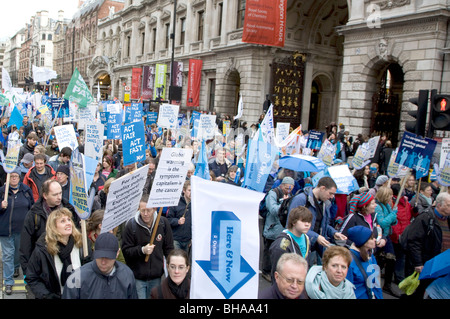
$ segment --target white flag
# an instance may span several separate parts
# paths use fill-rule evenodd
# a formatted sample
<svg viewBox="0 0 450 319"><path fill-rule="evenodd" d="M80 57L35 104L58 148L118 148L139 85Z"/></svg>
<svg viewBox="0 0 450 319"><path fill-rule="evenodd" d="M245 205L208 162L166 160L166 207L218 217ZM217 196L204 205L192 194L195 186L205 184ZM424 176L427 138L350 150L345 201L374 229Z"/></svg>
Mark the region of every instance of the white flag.
<svg viewBox="0 0 450 319"><path fill-rule="evenodd" d="M273 105L271 104L262 122L261 123L260 127L254 137L255 140L259 138L259 130L261 130L261 134L263 141L269 144L276 145L275 134L274 122L273 117Z"/></svg>
<svg viewBox="0 0 450 319"><path fill-rule="evenodd" d="M43 67L38 67L34 65L32 66L33 74L33 79L34 83L37 83L49 81L49 80L57 78L57 73L53 70Z"/></svg>
<svg viewBox="0 0 450 319"><path fill-rule="evenodd" d="M192 272L190 299L228 299L232 298L249 299L256 299L258 294L259 254L259 247L260 237L258 223L258 216L259 202L265 197L263 193L258 192L224 183L219 183L192 176L191 180L192 200Z"/></svg>
<svg viewBox="0 0 450 319"><path fill-rule="evenodd" d="M7 70L3 67L2 68L2 89L4 89L6 91L12 91L12 82L9 74Z"/></svg>
<svg viewBox="0 0 450 319"><path fill-rule="evenodd" d="M243 114L242 115L243 111L243 103L242 96L239 97L238 109L238 113L234 118L234 120L241 118Z"/></svg>

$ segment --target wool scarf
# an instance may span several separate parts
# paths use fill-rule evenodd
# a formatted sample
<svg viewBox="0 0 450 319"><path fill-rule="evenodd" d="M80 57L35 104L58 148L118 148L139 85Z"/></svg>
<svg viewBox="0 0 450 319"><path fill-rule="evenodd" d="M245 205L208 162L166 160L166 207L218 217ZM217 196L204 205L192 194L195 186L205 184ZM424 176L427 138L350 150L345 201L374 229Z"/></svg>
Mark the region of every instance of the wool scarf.
<svg viewBox="0 0 450 319"><path fill-rule="evenodd" d="M68 277L70 276L71 272L71 268L70 267L72 263L70 255L74 246L74 240L73 236L70 236L67 244L65 246L63 243L59 242L58 243L59 250L58 255L62 263L62 268L60 276L61 280L61 286L64 286Z"/></svg>
<svg viewBox="0 0 450 319"><path fill-rule="evenodd" d="M305 286L308 296L312 299L356 299L354 291L354 285L349 281L345 278L337 287L331 284L325 271L323 270L322 265L316 265L311 267L307 275L306 279Z"/></svg>

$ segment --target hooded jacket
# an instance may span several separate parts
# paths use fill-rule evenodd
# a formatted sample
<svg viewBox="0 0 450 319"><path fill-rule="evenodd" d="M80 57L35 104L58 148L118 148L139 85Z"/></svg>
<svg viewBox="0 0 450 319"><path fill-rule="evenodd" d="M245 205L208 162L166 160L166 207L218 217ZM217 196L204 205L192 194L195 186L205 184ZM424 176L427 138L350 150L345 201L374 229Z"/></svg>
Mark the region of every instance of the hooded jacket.
<svg viewBox="0 0 450 319"><path fill-rule="evenodd" d="M313 218L311 223L312 227L307 234L311 241L311 246L315 245L320 234L324 237L329 241L333 239L335 234L338 231L331 226L331 208L332 204L330 200L323 203L323 215L320 229L320 233L317 233L312 230L316 222L317 214L317 210L314 198L313 191L313 187L305 187L303 192L297 195L293 198L289 207L289 211L299 206L305 206L311 211Z"/></svg>
<svg viewBox="0 0 450 319"><path fill-rule="evenodd" d="M309 265L311 265L310 244L309 238L305 233L306 245L307 251L305 256L302 255L299 245L297 243L287 231L287 229L281 232L277 238L272 244L269 249L270 253L270 259L272 264L272 268L271 275L274 282L274 271L275 273L277 263L280 257L285 253L295 253L305 258Z"/></svg>
<svg viewBox="0 0 450 319"><path fill-rule="evenodd" d="M31 188L35 202L37 202L40 196L41 191L38 187L34 180L36 177L37 179L36 174L38 174L36 169L34 165L24 177L23 182L23 183ZM45 166L45 171L44 175L47 177L42 180L51 179L56 179L56 172L54 171L52 167L47 164Z"/></svg>
<svg viewBox="0 0 450 319"><path fill-rule="evenodd" d="M62 295L62 299L138 299L136 288L135 279L132 270L126 265L118 261L115 262L114 267L114 271L108 275L103 274L98 267L95 260L84 265L73 273L68 279ZM68 283L76 283L75 278L79 279L79 285L71 284Z"/></svg>
<svg viewBox="0 0 450 319"><path fill-rule="evenodd" d="M147 227L142 220L138 211L135 217L129 220L126 224L122 237L122 250L126 263L132 270L136 279L147 281L161 277L164 272L164 257L167 257L171 250L174 249L172 231L169 222L166 217L162 216L160 218L154 242L155 247L147 262L145 261L146 255L142 251L142 247L146 246L150 241L157 217L157 211L154 212L153 224L151 228Z"/></svg>

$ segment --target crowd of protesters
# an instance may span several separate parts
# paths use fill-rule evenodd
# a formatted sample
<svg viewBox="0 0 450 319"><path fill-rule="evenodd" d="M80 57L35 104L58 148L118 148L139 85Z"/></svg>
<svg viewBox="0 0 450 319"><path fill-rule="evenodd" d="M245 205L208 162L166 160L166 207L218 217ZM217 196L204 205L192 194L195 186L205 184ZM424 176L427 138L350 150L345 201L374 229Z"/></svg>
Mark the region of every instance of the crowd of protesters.
<svg viewBox="0 0 450 319"><path fill-rule="evenodd" d="M2 117L2 149L6 156L9 136L17 129L23 144L19 153L17 168L8 176L0 165L1 200L0 219L0 236L5 294L12 293L15 278L23 274L29 296L40 299L64 298L73 299L104 298L151 298L182 299L189 298L192 238L190 177L194 174L201 143L190 136L177 137L169 130L163 130L155 124L146 125L146 159L136 165L124 166L121 140L105 140L102 161L98 164L90 190L95 196L91 216L87 221L88 255L82 253L79 218L69 200L71 148L60 148L52 130L47 135L39 119L30 120L25 116L20 130L7 125L8 119ZM450 247L450 195L431 174L421 181L416 181L413 175L406 175L405 181L388 178L386 171L393 149L392 143L382 135L376 154L367 167L352 172L360 188L351 194L336 194L337 184L329 177L322 177L316 185L312 185L313 172L296 172L274 166L265 186L265 214L261 214L264 249L262 255L262 277L272 283L269 288L260 292L260 298L363 299L383 299L382 291L401 298L397 285L415 271L421 272L424 263ZM247 140L254 137L262 119L248 128L246 122L232 121L228 116L217 116L218 136L206 143L210 180L240 187L244 177ZM166 208L158 221L156 209L146 207L161 152L164 147L193 148L193 156L178 206ZM114 180L143 165L148 165L148 174L138 211L132 219L108 233L101 233L101 224L106 206L109 187ZM327 139L336 145L336 165L349 164L358 146L369 139L360 133L354 140L344 127L332 124L327 129ZM432 280L422 281L413 297L436 297L425 292ZM406 249L399 243L399 237L410 223L414 230L408 238ZM234 134L227 140L222 133L224 121L230 121L230 127L243 135ZM289 201L289 214L283 223L278 213L284 201ZM82 130L76 130L81 153L84 146ZM159 240L149 245L154 228ZM383 274L384 285L379 281Z"/></svg>

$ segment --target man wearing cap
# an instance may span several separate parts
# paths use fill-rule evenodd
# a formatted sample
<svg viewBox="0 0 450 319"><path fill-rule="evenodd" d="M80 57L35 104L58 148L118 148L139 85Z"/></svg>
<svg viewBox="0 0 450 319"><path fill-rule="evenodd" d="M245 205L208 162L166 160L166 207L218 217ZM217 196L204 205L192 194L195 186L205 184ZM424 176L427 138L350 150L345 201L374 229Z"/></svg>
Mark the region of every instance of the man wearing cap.
<svg viewBox="0 0 450 319"><path fill-rule="evenodd" d="M389 183L389 177L385 175L381 175L377 177L375 184L375 186L368 191L371 195L375 197L377 192L380 187L387 186Z"/></svg>
<svg viewBox="0 0 450 319"><path fill-rule="evenodd" d="M19 168L21 172L21 176L20 177L22 183L24 178L24 177L33 166L34 164L34 155L30 153L26 153L20 162Z"/></svg>
<svg viewBox="0 0 450 319"><path fill-rule="evenodd" d="M281 232L285 229L285 225L281 225L278 213L279 210L283 201L287 200L292 196L291 194L295 183L293 177L284 177L279 187L271 189L266 196L265 202L267 209L267 213L263 230L264 248L262 271L262 275L264 279L271 281L271 277L272 263L270 259L270 252L269 250L271 245L276 239Z"/></svg>
<svg viewBox="0 0 450 319"><path fill-rule="evenodd" d="M62 299L137 299L137 294L135 280L132 270L126 265L116 260L119 253L119 245L116 236L108 232L99 235L96 240L93 256L94 260L82 266L73 272L67 280L63 290Z"/></svg>
<svg viewBox="0 0 450 319"><path fill-rule="evenodd" d="M60 184L62 188L62 197L68 201L69 201L70 193L70 182L69 184L70 170L69 165L60 165L57 170L56 173L56 179Z"/></svg>
<svg viewBox="0 0 450 319"><path fill-rule="evenodd" d="M303 192L297 195L293 198L288 211L290 211L299 206L305 206L310 210L313 216L310 229L307 234L311 240L311 250L317 252L321 256L325 247L329 247L331 239L338 240L345 240L348 238L335 230L331 225L331 211L331 199L333 199L337 189L337 185L331 177L325 176L319 180L316 187L305 187Z"/></svg>

